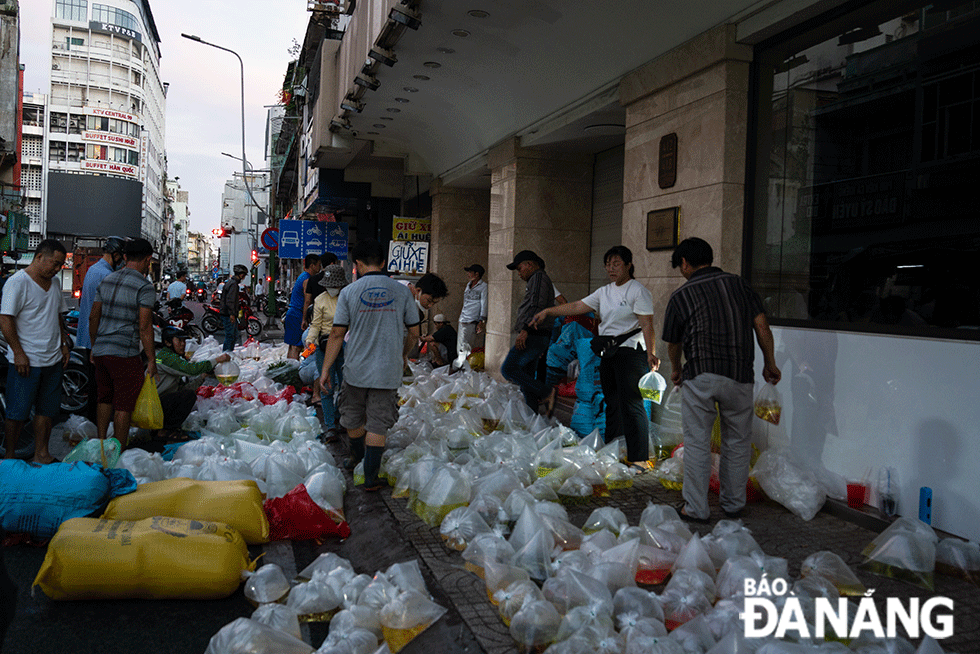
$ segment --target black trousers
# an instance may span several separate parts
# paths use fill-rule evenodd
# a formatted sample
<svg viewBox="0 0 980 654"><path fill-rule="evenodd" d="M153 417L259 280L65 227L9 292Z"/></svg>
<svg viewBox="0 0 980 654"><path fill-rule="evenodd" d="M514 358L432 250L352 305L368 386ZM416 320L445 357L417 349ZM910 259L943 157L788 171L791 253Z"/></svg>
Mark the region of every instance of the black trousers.
<svg viewBox="0 0 980 654"><path fill-rule="evenodd" d="M602 358L600 364L600 379L606 405L606 420L605 439L607 443L620 436L624 436L627 444L627 459L631 462L645 461L649 459L649 422L638 386L640 379L649 369L646 353L643 349L619 347L611 358Z"/></svg>
<svg viewBox="0 0 980 654"><path fill-rule="evenodd" d="M160 396L161 405L163 410L164 418L164 429L171 430L178 430L184 422L193 409L196 401L196 392L193 390L177 390Z"/></svg>

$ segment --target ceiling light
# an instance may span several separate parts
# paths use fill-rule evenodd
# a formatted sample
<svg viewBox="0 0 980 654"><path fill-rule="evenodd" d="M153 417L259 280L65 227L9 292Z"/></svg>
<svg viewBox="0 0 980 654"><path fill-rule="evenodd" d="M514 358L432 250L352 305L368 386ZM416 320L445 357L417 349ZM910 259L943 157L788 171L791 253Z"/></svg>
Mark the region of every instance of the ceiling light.
<svg viewBox="0 0 980 654"><path fill-rule="evenodd" d="M467 16L468 15L475 18L485 18L489 17L488 11L480 10L471 10L467 12Z"/></svg>
<svg viewBox="0 0 980 654"><path fill-rule="evenodd" d="M625 129L625 124L618 124L610 123L608 124L594 124L584 127L584 131L617 131Z"/></svg>
<svg viewBox="0 0 980 654"><path fill-rule="evenodd" d="M384 116L382 116L378 118L379 120L388 121L393 121L394 119L395 118Z"/></svg>
<svg viewBox="0 0 980 654"><path fill-rule="evenodd" d="M369 131L365 133L368 135L378 135L381 133L374 131Z"/></svg>
<svg viewBox="0 0 980 654"><path fill-rule="evenodd" d="M408 99L400 97L396 97L395 99L394 97L394 101L402 104L406 104L410 102Z"/></svg>
<svg viewBox="0 0 980 654"><path fill-rule="evenodd" d="M387 112L392 113L400 113L401 111L402 110L394 107L390 107L386 109Z"/></svg>
<svg viewBox="0 0 980 654"><path fill-rule="evenodd" d="M440 66L442 65L438 62L432 61L426 61L428 62L424 62L423 66L428 68L435 69L442 67Z"/></svg>
<svg viewBox="0 0 980 654"><path fill-rule="evenodd" d="M428 76L419 74L417 75L413 75L413 79L419 80L422 81L429 81L431 78Z"/></svg>
<svg viewBox="0 0 980 654"><path fill-rule="evenodd" d="M470 32L464 29L454 29L451 33L455 36L462 38L468 37L470 34Z"/></svg>
<svg viewBox="0 0 980 654"><path fill-rule="evenodd" d="M404 87L404 89L403 90L409 93L415 93L419 91L419 89L418 88L407 86L409 87Z"/></svg>
<svg viewBox="0 0 980 654"><path fill-rule="evenodd" d="M382 124L378 123L380 124L375 124L371 125L375 128L380 129L386 128L386 124Z"/></svg>
<svg viewBox="0 0 980 654"><path fill-rule="evenodd" d="M455 50L451 48L443 47L439 47L438 46L437 51L443 54L454 54Z"/></svg>

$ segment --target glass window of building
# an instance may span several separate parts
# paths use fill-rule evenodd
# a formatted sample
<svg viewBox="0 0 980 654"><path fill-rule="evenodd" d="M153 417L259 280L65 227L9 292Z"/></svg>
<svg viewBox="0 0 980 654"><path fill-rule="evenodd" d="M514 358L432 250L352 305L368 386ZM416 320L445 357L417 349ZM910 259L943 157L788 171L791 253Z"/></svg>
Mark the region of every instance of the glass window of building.
<svg viewBox="0 0 980 654"><path fill-rule="evenodd" d="M66 156L66 142L57 140L49 140L49 161L54 162L61 162L65 160Z"/></svg>
<svg viewBox="0 0 980 654"><path fill-rule="evenodd" d="M85 21L87 12L87 0L56 0L56 4L55 9L57 18L75 21Z"/></svg>
<svg viewBox="0 0 980 654"><path fill-rule="evenodd" d="M83 160L85 157L85 144L69 142L67 150L67 160L70 162L77 162Z"/></svg>
<svg viewBox="0 0 980 654"><path fill-rule="evenodd" d="M94 20L103 22L138 31L140 30L139 24L135 16L123 10L113 7L101 4L93 4L93 10L92 15Z"/></svg>
<svg viewBox="0 0 980 654"><path fill-rule="evenodd" d="M49 120L50 124L49 128L51 132L67 133L68 123L68 117L66 113L58 112L51 112Z"/></svg>
<svg viewBox="0 0 980 654"><path fill-rule="evenodd" d="M88 144L86 150L86 158L94 160L106 160L108 152L106 145L100 145Z"/></svg>
<svg viewBox="0 0 980 654"><path fill-rule="evenodd" d="M839 14L812 28L760 46L757 51L757 116L749 275L776 324L941 337L980 339L980 277L973 268L980 251L980 225L968 190L980 175L980 51L976 35L980 33L980 2L928 4L891 1L866 4L850 14Z"/></svg>

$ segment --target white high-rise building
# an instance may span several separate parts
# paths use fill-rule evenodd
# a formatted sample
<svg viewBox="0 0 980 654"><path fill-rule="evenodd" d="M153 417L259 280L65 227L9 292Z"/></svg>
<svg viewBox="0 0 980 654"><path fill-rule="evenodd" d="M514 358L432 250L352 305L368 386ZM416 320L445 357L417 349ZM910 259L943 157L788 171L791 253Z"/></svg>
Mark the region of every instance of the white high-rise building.
<svg viewBox="0 0 980 654"><path fill-rule="evenodd" d="M54 0L50 89L48 106L46 234L62 238L66 245L80 245L92 239L110 235L141 236L151 242L159 253L165 245L165 107L167 86L159 77L160 41L148 0Z"/></svg>

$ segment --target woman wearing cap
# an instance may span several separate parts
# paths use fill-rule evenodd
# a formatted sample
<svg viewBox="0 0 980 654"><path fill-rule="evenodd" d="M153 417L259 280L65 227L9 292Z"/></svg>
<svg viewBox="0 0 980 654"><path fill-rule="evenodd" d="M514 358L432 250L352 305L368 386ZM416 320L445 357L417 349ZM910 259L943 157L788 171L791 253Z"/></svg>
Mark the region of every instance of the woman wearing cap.
<svg viewBox="0 0 980 654"><path fill-rule="evenodd" d="M204 375L212 372L215 365L230 360L229 353L223 353L213 360L206 360L192 363L186 359L186 340L189 335L186 331L170 326L164 326L161 332L162 347L155 352L158 375L158 391L164 415L164 426L159 435L167 439L179 438L184 435L179 431L181 426L191 412L196 402L196 390L203 380Z"/></svg>
<svg viewBox="0 0 980 654"><path fill-rule="evenodd" d="M627 247L620 245L609 249L604 256L605 269L611 281L584 299L548 308L535 315L531 321L533 326L556 316L577 315L595 311L600 320L599 335L618 336L639 327L641 331L623 342L612 357L600 359L600 379L606 405L605 441L609 442L620 436L625 436L628 461L643 468L649 467L648 419L638 387L639 380L648 371L657 370L660 362L655 352L652 295L648 289L635 279L632 253ZM548 400L549 406L553 406L554 394L554 390Z"/></svg>
<svg viewBox="0 0 980 654"><path fill-rule="evenodd" d="M342 265L338 263L331 263L324 268L319 284L325 291L315 296L310 324L305 341L307 345L317 344L316 359L317 370L322 372L327 338L332 328L340 290L347 285L347 277ZM312 400L322 424L326 426L327 440L335 440L340 429L337 425L338 416L335 407L333 394L321 395L319 384L314 384L313 396ZM340 388L343 363L343 348L329 371L334 380L333 389Z"/></svg>

